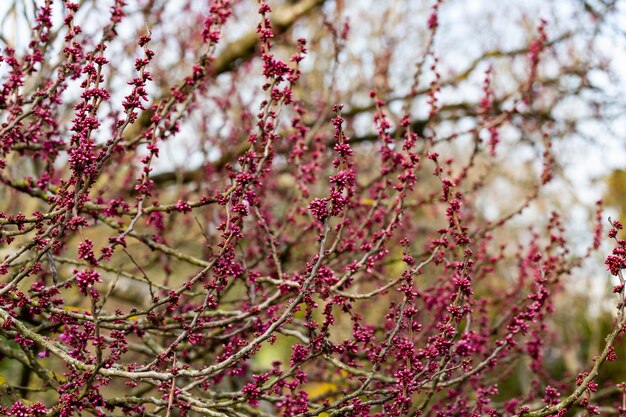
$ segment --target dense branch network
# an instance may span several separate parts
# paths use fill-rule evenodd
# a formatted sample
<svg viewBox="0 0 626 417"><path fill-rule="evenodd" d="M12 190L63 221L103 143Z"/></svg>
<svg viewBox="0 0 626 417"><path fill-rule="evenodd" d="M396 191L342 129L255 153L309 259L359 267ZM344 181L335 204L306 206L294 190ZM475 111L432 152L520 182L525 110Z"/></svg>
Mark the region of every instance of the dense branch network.
<svg viewBox="0 0 626 417"><path fill-rule="evenodd" d="M196 1L183 1L180 9L198 22L195 28L174 32L182 64L172 67L165 63L173 49L163 17L168 13L165 1L138 2L145 6L134 10L122 0L113 1L106 23L87 36L78 22L97 3L47 0L30 10L31 42L19 52L2 36L0 110L0 180L7 203L1 214L0 355L20 370L20 378L0 389L0 413L19 416L125 415L292 416L516 415L537 417L563 414L574 407L595 411L592 395L603 362L616 360L615 345L625 328L623 270L626 266L626 242L617 238L621 224L613 220L609 234L617 244L606 265L621 283L613 289L619 298L617 319L599 354L572 384L548 385L543 350L549 321L566 278L601 246L602 208L597 209L594 238L582 256L572 255L561 217L556 212L528 232L533 238L506 246L510 223L541 198L543 188L559 174L552 144L577 126L559 119L558 104L581 94L594 63L563 59L558 74L543 74L540 63L574 43L574 31L548 37L548 23L540 20L526 46L486 52L453 75L444 78L436 46L443 1L435 1L424 19L424 49L417 62L405 63L411 89L393 93L373 83L366 104L340 100L339 86L352 26L342 18L343 1L304 0L273 6L259 0L251 27L239 1L215 0L198 12ZM524 197L488 222L479 203L504 170L497 159L519 146L540 150L539 165L525 173ZM153 173L167 145L181 137L194 139L207 154L198 168ZM537 378L530 389L501 400L497 381L525 360ZM482 69L481 93L472 100L445 101L442 92L468 83ZM497 87L498 61L521 62L523 69L505 89ZM301 62L328 59L326 75L314 91L314 72ZM125 43L124 26L139 17L146 21L131 44ZM298 36L312 28L324 27L324 41ZM230 36L228 29L247 24L244 36ZM520 132L521 139L506 144L507 129ZM573 91L562 85L564 78L582 80ZM364 133L355 131L365 117L369 127ZM328 58L321 49L324 43L333 51ZM124 50L124 59L108 52ZM384 54L376 64L385 70ZM18 0L8 12L18 13Z"/></svg>

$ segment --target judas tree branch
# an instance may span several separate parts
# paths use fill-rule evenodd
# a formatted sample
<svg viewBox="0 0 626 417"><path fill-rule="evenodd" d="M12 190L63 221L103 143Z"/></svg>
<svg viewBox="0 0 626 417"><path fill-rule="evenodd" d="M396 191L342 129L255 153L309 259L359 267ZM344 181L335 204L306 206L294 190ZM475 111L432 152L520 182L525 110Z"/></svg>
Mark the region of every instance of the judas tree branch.
<svg viewBox="0 0 626 417"><path fill-rule="evenodd" d="M547 406L538 410L530 412L521 412L520 417L544 417L556 414L563 410L568 410L583 394L587 390L589 385L598 375L601 367L607 359L618 336L623 332L626 325L626 314L624 314L624 306L622 304L614 330L605 338L605 345L601 354L594 359L595 362L591 370L571 394L566 398L554 406Z"/></svg>
<svg viewBox="0 0 626 417"><path fill-rule="evenodd" d="M508 51L491 51L484 54L471 63L467 68L456 76L442 83L441 86L453 85L464 80L486 59L493 58L512 57L528 53L528 48L519 48ZM176 182L184 184L200 180L203 175L203 166L195 169L180 171L168 171L152 175L151 179L155 184L160 185ZM478 116L477 104L468 102L460 102L441 106L440 114L436 116L438 120L456 120L461 116ZM212 165L217 171L222 170L224 166L249 150L250 144L246 138L240 144L232 148L227 149ZM411 125L411 130L421 136L428 124L435 120L429 119L415 119ZM538 81L543 85L554 85L565 75L581 75L579 69L567 70L558 77ZM350 143L372 142L378 140L378 134L374 133L365 134L351 137ZM363 106L353 107L346 112L346 116L353 116L373 110L374 104ZM430 88L419 91L409 96L398 96L388 99L389 103L401 100L411 99L428 93ZM550 111L535 111L531 114L525 114L529 116L535 115L542 120L551 120ZM571 37L571 33L568 32L552 40L549 44L553 45ZM494 103L498 108L508 98L508 95L495 101ZM331 139L328 143L329 148L333 147L335 143ZM390 132L392 138L397 132Z"/></svg>
<svg viewBox="0 0 626 417"><path fill-rule="evenodd" d="M259 37L257 31L251 31L238 39L230 43L226 44L223 53L212 63L213 73L220 74L229 71L236 67L239 62L254 56ZM279 8L272 12L271 18L272 26L277 34L281 34L285 32L290 28L301 18L323 4L326 0L302 0L291 6L286 6Z"/></svg>

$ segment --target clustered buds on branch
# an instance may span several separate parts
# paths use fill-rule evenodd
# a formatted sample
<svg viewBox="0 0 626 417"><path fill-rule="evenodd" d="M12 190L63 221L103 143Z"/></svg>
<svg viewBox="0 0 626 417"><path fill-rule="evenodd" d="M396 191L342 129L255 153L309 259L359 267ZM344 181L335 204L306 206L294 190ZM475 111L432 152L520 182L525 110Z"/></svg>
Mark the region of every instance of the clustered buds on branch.
<svg viewBox="0 0 626 417"><path fill-rule="evenodd" d="M125 44L122 24L131 23L131 5L115 0L94 42L76 22L86 2L46 0L36 7L30 42L24 52L5 46L0 57L0 180L4 197L15 201L0 213L0 358L20 367L22 381L0 392L0 414L26 417L90 415L99 416L384 416L562 416L574 406L599 414L593 395L599 388L597 379L602 362L618 360L614 345L626 327L623 271L626 267L626 242L617 237L622 224L612 220L609 235L618 245L606 259L607 269L620 280L612 291L620 296L616 323L597 358L571 383L547 379L545 349L556 298L574 268L601 247L603 212L598 204L593 242L582 258L571 254L562 219L556 212L517 246L502 244L509 223L539 198L542 187L553 179L555 162L549 126L532 127L540 108L542 52L551 47L547 21L541 20L535 37L518 55L526 56L526 78L504 102L494 82L498 68L490 64L483 77L482 93L468 111L476 125L450 135L442 89L449 85L434 49L444 1L435 1L425 25L427 46L412 70L411 88L397 117L383 91L370 91L369 124L375 132L368 140L352 134L356 110L336 103L333 94L307 90L307 71L301 64L319 54L304 37L285 43L280 40L296 21L318 9L324 1L303 0L272 9L265 0L259 0L256 30L220 49L240 1L208 1L195 38L179 40L194 61L165 73L158 61L168 59L162 37L164 22L147 21L131 45ZM503 148L503 128L516 124L539 136L543 168L523 174L535 185L521 206L489 223L480 212L480 200ZM153 171L168 144L185 134L220 152L219 160L208 158L201 169L172 184L158 182ZM498 383L519 360L527 360L534 383L524 391L504 398ZM339 57L349 40L350 24L325 20L335 49L330 86L335 87L342 69ZM133 60L125 73L111 48L132 50ZM429 114L424 122L413 115L412 102L422 97ZM161 16L165 5L140 1L147 17ZM25 160L39 167L32 175L22 175L11 167ZM455 152L458 137L470 138L471 152ZM203 119L205 131L189 131L194 118ZM252 105L241 97L251 92L257 100ZM191 0L182 9L192 13Z"/></svg>

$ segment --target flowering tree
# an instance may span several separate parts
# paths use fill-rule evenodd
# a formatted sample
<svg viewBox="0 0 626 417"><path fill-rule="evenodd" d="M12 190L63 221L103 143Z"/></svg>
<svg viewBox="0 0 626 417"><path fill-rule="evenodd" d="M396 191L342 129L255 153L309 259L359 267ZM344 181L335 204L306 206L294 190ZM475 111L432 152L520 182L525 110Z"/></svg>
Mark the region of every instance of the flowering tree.
<svg viewBox="0 0 626 417"><path fill-rule="evenodd" d="M620 386L598 379L604 362L617 360L617 342L626 325L622 269L626 268L626 242L618 238L619 221L607 223L616 246L605 265L616 278L617 316L599 350L573 374L551 372L544 355L561 330L552 324L566 280L601 246L605 217L597 205L589 243L569 242L561 214L540 212L526 228L524 214L535 207L559 206L547 188L563 179L557 146L580 132L584 119L604 120L609 101L590 80L590 73L611 74L605 57L590 53L614 10L611 2L581 3L575 20L535 19L520 46L480 51L476 58L454 66L439 43L447 5L438 0L429 6L310 0L269 3L245 1L39 1L34 4L13 0L4 16L19 38L2 33L0 112L2 211L0 218L2 253L0 295L1 414L18 416L127 415L289 416L390 415L483 416L563 416L572 408L596 415L602 407L624 416ZM510 388L504 383L522 364L528 367L528 386ZM594 109L578 116L562 111L574 102ZM365 39L367 54L354 52ZM412 48L402 43L402 36L412 37ZM601 382L608 394L598 397Z"/></svg>

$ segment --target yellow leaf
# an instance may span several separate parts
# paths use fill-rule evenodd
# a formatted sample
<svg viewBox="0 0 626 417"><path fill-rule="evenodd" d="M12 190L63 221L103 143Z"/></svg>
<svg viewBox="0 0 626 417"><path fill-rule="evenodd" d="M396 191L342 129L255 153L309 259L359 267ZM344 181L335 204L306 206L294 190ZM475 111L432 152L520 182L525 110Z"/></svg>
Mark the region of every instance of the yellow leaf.
<svg viewBox="0 0 626 417"><path fill-rule="evenodd" d="M321 396L330 392L335 392L338 388L337 384L329 382L320 382L318 383L310 383L305 385L304 390L308 394L310 398L313 398Z"/></svg>
<svg viewBox="0 0 626 417"><path fill-rule="evenodd" d="M334 393L338 389L338 385L334 383L330 382L320 382L318 383L309 383L304 386L304 390L308 395L311 400L329 393ZM327 398L332 401L339 398L341 395L331 395ZM320 417L325 417L329 415L329 413L324 412L319 414Z"/></svg>
<svg viewBox="0 0 626 417"><path fill-rule="evenodd" d="M89 310L74 306L65 306L64 305L63 310L72 312L81 313L88 313L91 311Z"/></svg>

